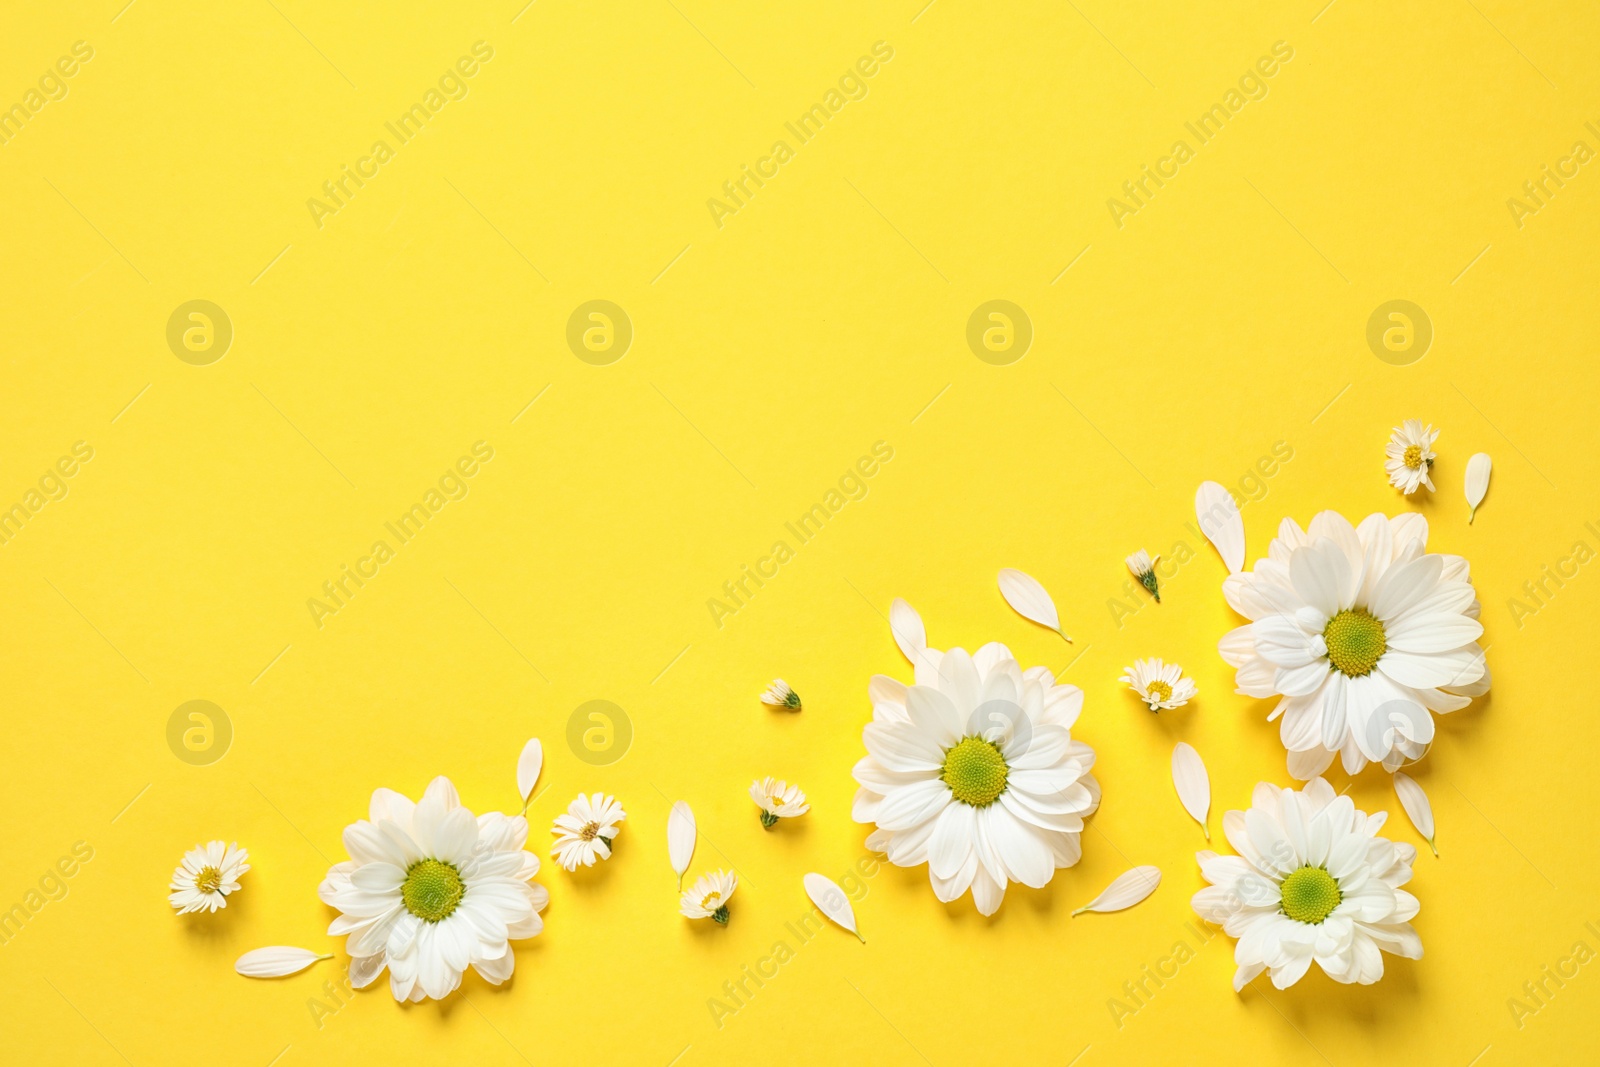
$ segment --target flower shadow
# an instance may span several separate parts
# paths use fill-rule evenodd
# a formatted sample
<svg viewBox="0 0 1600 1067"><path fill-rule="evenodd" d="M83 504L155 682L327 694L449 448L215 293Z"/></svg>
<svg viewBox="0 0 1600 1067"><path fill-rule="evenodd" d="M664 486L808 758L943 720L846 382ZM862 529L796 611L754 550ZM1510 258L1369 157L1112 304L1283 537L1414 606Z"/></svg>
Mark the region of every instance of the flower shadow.
<svg viewBox="0 0 1600 1067"><path fill-rule="evenodd" d="M176 920L183 925L184 935L199 945L214 949L234 940L237 932L248 924L254 908L253 894L242 890L228 895L226 906L213 913L202 911L181 915L175 915Z"/></svg>
<svg viewBox="0 0 1600 1067"><path fill-rule="evenodd" d="M620 856L615 853L609 858L604 860L598 860L591 866L580 865L571 871L567 871L558 864L552 863L552 871L560 871L560 876L571 880L574 885L591 890L603 886L611 880L611 868L619 862Z"/></svg>
<svg viewBox="0 0 1600 1067"><path fill-rule="evenodd" d="M1288 989L1279 991L1272 984L1266 971L1248 985L1247 990L1268 1000L1303 1036L1334 1014L1343 1022L1374 1033L1415 1018L1421 1009L1422 989L1414 961L1384 953L1384 973L1378 982L1368 985L1338 983L1330 978L1314 964L1303 978Z"/></svg>

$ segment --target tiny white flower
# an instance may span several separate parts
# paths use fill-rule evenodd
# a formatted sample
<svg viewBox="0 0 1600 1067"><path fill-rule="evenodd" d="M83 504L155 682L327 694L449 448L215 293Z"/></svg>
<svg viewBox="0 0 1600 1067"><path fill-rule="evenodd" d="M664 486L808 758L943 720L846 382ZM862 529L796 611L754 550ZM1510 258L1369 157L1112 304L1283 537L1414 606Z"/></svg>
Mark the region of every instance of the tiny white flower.
<svg viewBox="0 0 1600 1067"><path fill-rule="evenodd" d="M596 860L610 858L619 826L626 816L621 804L613 797L597 792L590 796L578 795L566 811L554 820L551 832L558 835L551 854L565 870L572 871L580 865L592 867Z"/></svg>
<svg viewBox="0 0 1600 1067"><path fill-rule="evenodd" d="M753 800L761 809L760 820L764 828L771 829L780 818L792 818L803 814L810 809L805 795L799 787L769 776L751 784L749 792Z"/></svg>
<svg viewBox="0 0 1600 1067"><path fill-rule="evenodd" d="M681 895L680 912L686 917L694 919L711 918L719 924L726 925L729 918L727 903L736 889L739 882L735 873L725 870L718 870L700 878Z"/></svg>
<svg viewBox="0 0 1600 1067"><path fill-rule="evenodd" d="M1136 660L1133 666L1126 668L1120 680L1129 685L1146 703L1151 712L1182 707L1198 693L1194 680L1183 677L1181 666L1174 664L1167 664L1158 658Z"/></svg>
<svg viewBox="0 0 1600 1067"><path fill-rule="evenodd" d="M1159 554L1152 559L1142 547L1124 560L1131 573L1159 604L1161 600L1157 578L1154 569L1155 564L1160 558Z"/></svg>
<svg viewBox="0 0 1600 1067"><path fill-rule="evenodd" d="M1429 472L1437 454L1431 449L1440 433L1430 425L1425 426L1420 420L1408 419L1399 427L1395 428L1386 449L1387 460L1385 466L1391 484L1408 496L1424 485L1432 492L1434 488Z"/></svg>
<svg viewBox="0 0 1600 1067"><path fill-rule="evenodd" d="M186 853L181 864L174 872L170 886L169 902L180 915L203 910L211 914L226 906L226 897L240 889L239 878L250 869L247 850L238 847L236 843L225 845L219 839L198 846Z"/></svg>
<svg viewBox="0 0 1600 1067"><path fill-rule="evenodd" d="M802 711L801 699L783 679L775 679L761 695L760 700L764 704L775 707L780 707L793 711Z"/></svg>

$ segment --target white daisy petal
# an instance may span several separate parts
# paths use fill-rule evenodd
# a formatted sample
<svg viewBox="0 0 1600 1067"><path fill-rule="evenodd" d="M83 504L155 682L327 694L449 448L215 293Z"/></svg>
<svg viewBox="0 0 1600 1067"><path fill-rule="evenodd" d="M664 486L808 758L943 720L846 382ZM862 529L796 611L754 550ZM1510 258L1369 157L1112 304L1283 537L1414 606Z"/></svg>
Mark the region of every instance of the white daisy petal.
<svg viewBox="0 0 1600 1067"><path fill-rule="evenodd" d="M1380 619L1396 619L1422 600L1440 580L1442 571L1442 558L1437 555L1424 555L1416 559L1397 564L1388 570L1378 584L1369 607L1371 614Z"/></svg>
<svg viewBox="0 0 1600 1067"><path fill-rule="evenodd" d="M683 877L691 862L695 848L697 835L695 818L687 801L675 801L669 813L667 830L670 863L679 880L680 890Z"/></svg>
<svg viewBox="0 0 1600 1067"><path fill-rule="evenodd" d="M1421 614L1414 611L1396 620L1392 626L1386 627L1386 639L1389 647L1412 653L1436 653L1445 652L1476 641L1485 632L1482 624L1474 619L1458 613L1445 612Z"/></svg>
<svg viewBox="0 0 1600 1067"><path fill-rule="evenodd" d="M909 662L916 666L927 647L926 629L920 616L904 599L896 598L891 605L889 617L891 632L896 643Z"/></svg>
<svg viewBox="0 0 1600 1067"><path fill-rule="evenodd" d="M536 737L526 742L517 762L516 774L519 795L523 802L524 812L531 799L533 791L542 770L543 756L542 744Z"/></svg>
<svg viewBox="0 0 1600 1067"><path fill-rule="evenodd" d="M1344 552L1331 540L1323 539L1295 550L1290 560L1290 576L1295 592L1324 618L1334 616L1343 606L1342 595L1350 579L1349 562Z"/></svg>
<svg viewBox="0 0 1600 1067"><path fill-rule="evenodd" d="M912 723L887 725L874 722L865 726L869 749L881 765L890 770L926 773L936 771L943 763L943 754L934 740L918 732Z"/></svg>
<svg viewBox="0 0 1600 1067"><path fill-rule="evenodd" d="M1178 742L1173 751L1171 762L1173 781L1184 809L1202 826L1206 840L1210 841L1208 822L1210 799L1210 784L1205 764L1195 749L1185 742Z"/></svg>
<svg viewBox="0 0 1600 1067"><path fill-rule="evenodd" d="M1401 772L1396 772L1393 777L1394 787L1403 809L1418 832L1429 845L1435 856L1439 855L1435 840L1434 818L1430 802L1422 788L1414 779Z"/></svg>
<svg viewBox="0 0 1600 1067"><path fill-rule="evenodd" d="M1469 525L1473 521L1477 509L1485 497L1490 478L1492 466L1491 457L1486 453L1476 453L1468 461L1465 472L1464 487L1466 499L1469 505Z"/></svg>
<svg viewBox="0 0 1600 1067"><path fill-rule="evenodd" d="M941 750L955 744L963 734L963 718L976 709L979 684L975 670L967 658L959 687L953 686L966 707L959 711L952 698L940 690L922 686L914 686L907 692L906 711L911 727L930 740ZM955 657L947 655L940 664L941 677L959 664Z"/></svg>
<svg viewBox="0 0 1600 1067"><path fill-rule="evenodd" d="M858 937L864 945L865 940L858 931L854 914L849 899L836 883L821 874L809 873L803 876L803 886L808 897L829 919Z"/></svg>
<svg viewBox="0 0 1600 1067"><path fill-rule="evenodd" d="M1119 876L1095 899L1072 913L1074 917L1086 911L1103 912L1113 912L1126 909L1140 903L1155 891L1161 880L1161 871L1155 866L1140 866L1132 869Z"/></svg>
<svg viewBox="0 0 1600 1067"><path fill-rule="evenodd" d="M1195 496L1195 511L1201 531L1217 550L1231 574L1243 571L1246 545L1242 517L1232 495L1217 482L1208 481L1201 484Z"/></svg>
<svg viewBox="0 0 1600 1067"><path fill-rule="evenodd" d="M1071 639L1062 631L1056 606L1049 594L1037 580L1022 571L1006 567L999 572L998 580L1001 593L1009 605L1027 619L1056 632L1070 643Z"/></svg>
<svg viewBox="0 0 1600 1067"><path fill-rule="evenodd" d="M261 978L272 978L290 975L305 969L320 960L331 959L332 954L318 954L309 950L285 946L276 946L252 950L240 956L235 965L236 972L246 977Z"/></svg>

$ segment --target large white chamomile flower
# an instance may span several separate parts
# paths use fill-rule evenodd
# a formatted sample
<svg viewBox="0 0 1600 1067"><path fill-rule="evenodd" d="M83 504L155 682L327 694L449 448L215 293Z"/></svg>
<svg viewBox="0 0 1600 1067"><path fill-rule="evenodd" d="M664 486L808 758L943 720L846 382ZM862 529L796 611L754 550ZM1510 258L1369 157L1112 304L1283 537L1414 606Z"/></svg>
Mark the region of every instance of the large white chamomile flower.
<svg viewBox="0 0 1600 1067"><path fill-rule="evenodd" d="M852 809L856 821L877 824L865 845L901 867L927 863L935 896L947 903L970 891L981 914L995 913L1011 880L1036 888L1047 885L1056 870L1078 863L1083 819L1099 807L1100 787L1090 772L1096 755L1088 745L1071 739L1070 729L1080 713L1084 693L1073 685L1057 685L1047 667L1021 668L1006 647L991 642L972 655L961 649L919 651L912 687L879 675L868 686L875 712L863 735L868 753L852 771L860 786Z"/></svg>
<svg viewBox="0 0 1600 1067"><path fill-rule="evenodd" d="M536 936L542 929L541 911L549 901L547 889L528 881L539 869L539 857L522 849L529 831L525 818L492 812L476 817L461 805L454 785L442 776L429 784L420 803L382 787L372 794L369 819L350 824L342 835L351 860L334 865L318 889L321 900L343 913L329 925L329 935L347 935L351 981L357 989L370 985L387 967L395 1000L443 999L459 986L468 965L494 986L510 978L515 963L509 940Z"/></svg>
<svg viewBox="0 0 1600 1067"><path fill-rule="evenodd" d="M1265 560L1224 580L1223 591L1231 607L1253 621L1225 635L1218 648L1223 659L1237 669L1237 693L1254 697L1281 697L1268 721L1281 718L1280 737L1288 752L1288 770L1303 781L1321 774L1339 752L1346 772L1356 774L1371 760L1391 771L1425 754L1435 733L1431 714L1458 710L1489 689L1490 678L1478 640L1483 632L1468 563L1463 557L1424 552L1429 528L1421 515L1369 515L1357 528L1331 510L1315 516L1307 531L1285 518Z"/></svg>
<svg viewBox="0 0 1600 1067"><path fill-rule="evenodd" d="M1307 783L1302 792L1258 783L1250 811L1228 811L1224 818L1225 834L1239 856L1220 856L1210 850L1196 853L1204 877L1211 885L1195 894L1191 903L1198 914L1236 939L1234 990L1239 991L1266 968L1279 990L1295 984L1315 962L1329 977L1344 984L1371 984L1383 976L1382 952L1420 960L1424 947L1409 922L1420 910L1416 897L1399 888L1411 879L1415 848L1377 836L1387 813L1364 814L1319 777Z"/></svg>

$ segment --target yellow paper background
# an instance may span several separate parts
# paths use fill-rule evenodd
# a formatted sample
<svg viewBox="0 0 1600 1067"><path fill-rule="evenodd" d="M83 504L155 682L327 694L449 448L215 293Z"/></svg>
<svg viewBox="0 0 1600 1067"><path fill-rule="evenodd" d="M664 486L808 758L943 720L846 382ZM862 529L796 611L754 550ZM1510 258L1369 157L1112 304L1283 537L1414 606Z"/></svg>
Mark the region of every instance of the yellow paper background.
<svg viewBox="0 0 1600 1067"><path fill-rule="evenodd" d="M8 10L0 43L0 102L18 101L77 40L95 53L0 151L5 202L0 506L11 507L79 440L95 453L0 551L5 627L0 909L20 903L79 841L94 853L0 950L8 1056L85 1063L822 1063L1573 1063L1592 1036L1600 977L1568 960L1577 941L1600 949L1594 810L1593 562L1520 619L1507 604L1600 526L1593 348L1600 180L1591 161L1521 225L1506 204L1599 121L1595 14L1586 5L1274 3L1231 14L1171 3L734 5L700 1L401 5L104 0ZM1199 831L1178 806L1167 771L1173 742L1190 740L1211 768L1214 830L1259 780L1288 783L1268 704L1236 696L1214 644L1230 625L1217 557L1185 529L1201 479L1237 486L1280 441L1293 458L1244 488L1252 558L1284 516L1418 509L1433 525L1430 547L1472 559L1495 690L1448 720L1416 776L1434 802L1443 857L1417 860L1422 961L1393 960L1381 985L1231 989L1231 942L1193 934ZM913 602L939 647L998 640L1087 690L1079 736L1097 748L1105 797L1076 866L1039 892L1013 886L995 918L934 900L924 870L880 869L856 905L867 946L832 928L801 944L802 873L841 876L866 853L849 808L871 673L910 677L882 617L895 595ZM345 957L278 983L236 978L231 961L265 943L338 951L313 890L376 785L417 794L434 774L451 775L472 809L516 808L513 760L533 734L548 752L530 842L546 852L549 821L577 791L615 792L630 811L617 858L591 872L540 871L553 902L502 991L471 977L448 1003L398 1007L381 987L318 1014ZM306 605L479 440L495 457L337 614L314 623ZM1105 204L1281 40L1294 56L1138 213L1115 225ZM494 57L320 229L305 205L480 40ZM744 877L725 931L679 918L663 838L670 799L691 801L704 834L693 870L733 864ZM216 836L247 845L254 868L224 914L175 919L164 886L185 848ZM1406 416L1441 426L1436 495L1403 500L1383 480L1383 442ZM1380 363L1364 341L1372 309L1401 297L1427 309L1436 337L1420 363ZM635 339L619 363L591 367L566 348L567 316L596 297L625 307ZM998 297L1027 310L1033 348L1009 367L980 363L963 339L972 309ZM1152 717L1115 680L1126 662L1153 654L1183 663L1201 687L1190 708ZM191 367L166 347L167 317L193 298L223 306L236 334L220 362ZM191 767L167 748L168 716L195 698L223 707L236 733L225 759ZM624 708L635 736L621 761L594 767L565 742L572 710L600 698ZM1115 619L1127 552L1193 549L1161 604ZM1001 566L1026 569L1052 590L1075 646L1014 616L994 587ZM784 130L880 40L894 53L808 145ZM809 544L784 531L881 440L894 454ZM1068 917L1122 870L1142 862L1166 875L1154 898L1121 915ZM705 202L782 137L795 157L719 228ZM814 811L767 834L744 790L765 773L801 782ZM781 538L796 556L719 628L706 604ZM708 1003L781 941L795 954L720 1027ZM1381 771L1349 783L1358 807L1391 812L1391 836L1419 844ZM1461 473L1474 451L1496 459L1489 500L1468 527ZM765 711L754 697L777 674L805 696L801 715ZM1181 940L1197 952L1160 986L1145 978Z"/></svg>

